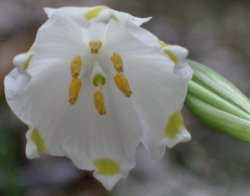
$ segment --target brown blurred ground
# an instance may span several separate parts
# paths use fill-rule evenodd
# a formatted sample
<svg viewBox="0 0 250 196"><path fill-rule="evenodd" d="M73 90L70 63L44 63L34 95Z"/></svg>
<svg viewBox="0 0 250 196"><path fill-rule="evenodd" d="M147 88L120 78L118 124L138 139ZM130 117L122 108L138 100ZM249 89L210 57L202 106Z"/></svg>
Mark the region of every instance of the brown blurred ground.
<svg viewBox="0 0 250 196"><path fill-rule="evenodd" d="M91 177L91 173L86 173L76 169L68 160L60 158L53 158L46 156L34 161L29 161L24 157L25 143L24 138L26 127L20 123L6 105L3 93L3 77L13 68L12 59L15 55L28 49L33 41L38 27L46 20L42 7L59 7L67 5L74 6L95 6L100 4L109 6L116 9L128 12L140 17L153 16L153 20L144 26L164 40L184 46L189 49L191 58L201 62L213 68L235 84L250 97L250 64L250 1L244 0L235 1L229 0L191 0L187 1L165 0L128 0L124 1L106 0L101 1L93 0L32 0L0 0L0 131L0 195L27 195L31 196L48 195L81 195L100 196L104 195L161 196L192 196L235 195L244 196L250 195L249 181L250 177L249 165L250 161L249 145L208 130L191 116L188 111L184 111L186 124L193 137L192 142L180 145L166 152L166 159L159 163L151 162L143 149L138 154L138 167L131 174L127 180L121 181L112 193L106 193L101 185Z"/></svg>

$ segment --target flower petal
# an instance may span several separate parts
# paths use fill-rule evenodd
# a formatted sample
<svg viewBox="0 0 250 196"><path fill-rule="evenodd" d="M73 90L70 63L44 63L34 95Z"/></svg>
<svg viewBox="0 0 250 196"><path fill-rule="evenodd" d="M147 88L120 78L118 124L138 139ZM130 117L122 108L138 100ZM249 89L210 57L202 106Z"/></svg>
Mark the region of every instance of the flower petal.
<svg viewBox="0 0 250 196"><path fill-rule="evenodd" d="M125 12L117 11L112 9L111 8L112 12L118 20L118 21L125 22L130 22L136 25L136 26L140 26L145 23L149 21L152 17L142 18L137 17L133 16L132 15Z"/></svg>
<svg viewBox="0 0 250 196"><path fill-rule="evenodd" d="M85 106L89 108L86 112L84 104L82 109L85 114L85 117L83 114L81 120L82 124L78 126L82 128L86 124L90 125L88 129L80 128L81 137L77 136L71 142L64 145L63 148L78 167L83 168L83 163L86 158L82 154L82 150L86 148L87 155L95 170L94 174L98 180L102 182L107 189L111 189L118 180L127 177L128 173L135 165L135 152L141 140L142 134L140 120L139 120L135 111L129 100L113 87L113 79L109 77L106 85L103 89L106 102L107 113L105 116L101 116L95 109L91 97L81 96L90 101ZM92 90L87 88L91 85L86 84L87 92ZM86 113L90 114L89 119L85 118ZM85 138L84 142L79 138ZM72 147L77 145L78 143L78 147ZM92 94L94 94L94 90Z"/></svg>
<svg viewBox="0 0 250 196"><path fill-rule="evenodd" d="M165 128L165 133L164 131L165 137L165 138L162 142L163 145L167 145L168 147L172 147L180 142L186 142L191 140L191 136L184 126L184 124L182 116L180 112L174 112L170 117Z"/></svg>
<svg viewBox="0 0 250 196"><path fill-rule="evenodd" d="M70 79L70 74L64 69L59 65L51 66L50 64L46 64L43 66L34 67L29 69L29 73L31 77L30 81L24 85L20 86L19 81L20 73L14 74L14 69L10 74L5 77L5 91L6 99L8 103L13 111L23 122L27 124L32 125L37 128L41 131L40 133L44 139L47 147L47 138L53 137L53 135L56 136L56 133L50 132L51 131L43 128L46 124L46 120L50 121L53 117L59 108L67 103L68 93L68 87ZM63 155L63 153L58 145L52 141L51 145L57 149L51 152L53 154ZM60 80L60 77L64 77L66 80ZM46 130L45 135L41 130ZM61 101L59 100L65 100L65 103ZM40 127L41 122L44 125ZM62 99L57 99L60 97Z"/></svg>
<svg viewBox="0 0 250 196"><path fill-rule="evenodd" d="M156 54L161 54L160 47L156 48L152 47L153 42L155 42L155 36L144 29L140 27L138 27L134 25L127 25L123 23L119 23L114 21L110 21L107 28L106 33L105 48L109 53L113 53L114 51L119 53L123 56L130 56L135 57L133 56L140 57L139 61L140 60L144 61L145 54L150 54L150 56L153 56L149 53ZM169 64L171 64L171 60L166 57L163 56L165 55L161 55L159 60L156 61L159 61L164 60L169 62ZM143 39L139 37L139 33L143 34Z"/></svg>
<svg viewBox="0 0 250 196"><path fill-rule="evenodd" d="M27 53L22 53L14 57L13 62L13 63L17 68L20 73L25 73L29 66L31 59L32 61L32 56L33 56L32 52L25 52Z"/></svg>
<svg viewBox="0 0 250 196"><path fill-rule="evenodd" d="M160 159L163 155L165 151L165 146L167 145L172 147L173 143L168 142L169 138L165 136L165 130L171 116L175 113L180 111L183 105L187 90L187 81L181 76L174 73L173 65L169 64L167 60L164 61L162 55L154 55L150 53L148 54L144 54L144 58L140 56L131 58L130 57L124 58L124 63L126 67L126 72L132 88L133 90L133 102L143 125L144 134L142 142L150 152L153 159ZM175 141L187 141L187 134L182 134L176 134Z"/></svg>
<svg viewBox="0 0 250 196"><path fill-rule="evenodd" d="M25 71L20 72L18 69L19 68L16 68L12 70L5 79L5 85L14 85L11 83L15 83L15 88L11 89L4 89L7 90L11 94L15 94L16 91L20 91L21 90L30 82L31 78L30 74ZM7 101L8 103L8 99L6 99Z"/></svg>
<svg viewBox="0 0 250 196"><path fill-rule="evenodd" d="M173 54L176 58L175 67L175 73L178 74L188 81L192 78L192 72L193 72L189 65L187 64L186 59L188 54L188 50L184 48L177 45L170 45L164 48L172 53L169 54Z"/></svg>
<svg viewBox="0 0 250 196"><path fill-rule="evenodd" d="M31 137L32 131L32 129L29 129L26 133L26 139L27 141L25 153L27 157L27 158L32 159L37 158L39 157L39 153L37 147L35 143L32 139Z"/></svg>
<svg viewBox="0 0 250 196"><path fill-rule="evenodd" d="M84 43L84 38L80 27L76 24L70 19L61 16L53 15L47 22L46 27L40 28L37 34L36 39L32 48L32 50L35 54L32 60L37 62L31 64L31 66L43 64L48 63L48 58L51 61L58 61L67 59L68 60L72 60L75 56L83 53L83 50L86 50L86 46ZM40 62L38 62L34 59L39 58Z"/></svg>
<svg viewBox="0 0 250 196"><path fill-rule="evenodd" d="M188 81L191 79L192 75L192 70L188 64L187 65L186 59L188 54L188 50L187 49L177 45L171 45L167 44L164 42L159 40L155 35L148 31L142 28L139 28L133 27L133 24L130 24L130 33L144 44L149 47L155 50L160 52L161 51L166 54L169 58L171 60L175 63L175 67L174 70L176 74L178 74L184 78Z"/></svg>
<svg viewBox="0 0 250 196"><path fill-rule="evenodd" d="M45 13L46 13L49 18L53 16L54 15L59 15L65 17L70 18L78 24L79 24L84 27L88 25L86 21L85 19L84 21L84 13L88 12L91 8L89 7L62 7L60 8L44 8Z"/></svg>
<svg viewBox="0 0 250 196"><path fill-rule="evenodd" d="M32 80L26 88L16 92L10 96L11 89L15 89L15 84L13 80L10 85L8 81L14 79L7 76L6 83L6 96L13 111L25 122L31 122L39 129L49 153L55 155L66 155L81 169L95 170L95 176L110 190L120 178L125 178L130 170L135 166L134 158L137 147L141 139L141 135L140 122L134 110L129 101L113 89L104 92L107 98L108 115L103 117L98 114L94 108L88 82L89 80L84 81L86 88L81 92L79 101L72 107L67 101L67 85L69 82L69 77L61 67L57 65L52 66L47 65L31 69ZM102 169L107 163L99 161L105 159L111 160L119 166L119 170L109 174ZM36 156L36 149L33 143L28 143L27 150L27 155L31 158ZM45 67L50 67L51 71L48 74ZM65 82L58 78L65 78ZM60 74L60 77L55 77Z"/></svg>
<svg viewBox="0 0 250 196"><path fill-rule="evenodd" d="M131 32L134 37L139 40L147 46L151 48L154 48L155 50L162 51L162 48L160 44L159 43L159 39L154 34L147 30L143 28L137 28L133 25L135 24L131 24L128 26L132 29Z"/></svg>
<svg viewBox="0 0 250 196"><path fill-rule="evenodd" d="M135 36L134 32L141 32L146 30L137 31L136 27L132 25L128 26L118 25L114 22L110 22L109 27L106 32L106 47L109 53L118 52L124 60L124 72L127 76L133 92L132 98L134 106L136 109L143 125L144 135L143 143L149 150L153 159L159 159L163 156L166 144L171 148L175 143L186 141L190 139L190 134L186 131L184 126L176 131L175 137L170 138L165 135L165 130L171 115L181 110L187 90L188 78L191 78L192 72L188 72L179 75L175 70L175 63L157 47L150 46L146 41L146 36L150 40L155 40L155 36L149 33L145 33L144 42Z"/></svg>
<svg viewBox="0 0 250 196"><path fill-rule="evenodd" d="M64 7L55 9L53 8L44 8L45 11L48 16L49 17L50 17L54 14L65 16L72 18L74 21L82 26L87 26L91 22L100 22L105 23L109 22L110 19L114 19L119 21L122 22L130 22L138 26L142 25L143 23L147 22L152 18L150 17L146 18L142 18L136 17L124 12L114 10L109 8L105 6L98 6L94 7L81 7L83 8L75 7Z"/></svg>

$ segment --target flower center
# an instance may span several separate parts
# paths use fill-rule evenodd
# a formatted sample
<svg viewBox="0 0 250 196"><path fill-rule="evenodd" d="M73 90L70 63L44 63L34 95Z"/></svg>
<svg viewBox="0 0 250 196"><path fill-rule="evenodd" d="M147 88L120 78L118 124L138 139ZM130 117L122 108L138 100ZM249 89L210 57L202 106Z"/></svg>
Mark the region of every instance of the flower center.
<svg viewBox="0 0 250 196"><path fill-rule="evenodd" d="M106 75L100 65L100 58L96 57L98 56L103 45L102 41L98 40L91 40L89 44L90 51L93 56L93 68L91 78L92 83L95 88L95 91L93 95L93 102L97 112L101 115L105 115L107 114L103 89L106 83ZM124 73L124 67L122 58L120 54L115 52L111 55L110 59L113 65L113 68L116 73L113 78L115 86L127 97L129 97L132 95L132 91L130 87L129 82ZM77 102L82 84L81 80L79 78L83 63L82 62L81 56L77 55L72 61L70 66L72 79L69 89L69 103L73 105ZM110 72L113 73L113 71Z"/></svg>

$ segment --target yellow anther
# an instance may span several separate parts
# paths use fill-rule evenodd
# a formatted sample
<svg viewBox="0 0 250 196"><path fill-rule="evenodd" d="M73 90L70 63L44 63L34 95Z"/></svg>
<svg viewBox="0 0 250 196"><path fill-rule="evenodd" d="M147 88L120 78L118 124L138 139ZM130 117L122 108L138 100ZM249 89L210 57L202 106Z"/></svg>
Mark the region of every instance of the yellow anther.
<svg viewBox="0 0 250 196"><path fill-rule="evenodd" d="M112 61L117 72L123 72L123 62L121 56L117 53L113 53L112 58L111 56L111 61Z"/></svg>
<svg viewBox="0 0 250 196"><path fill-rule="evenodd" d="M70 104L75 104L78 98L80 91L82 83L78 78L72 78L72 79L69 89L69 100L68 100Z"/></svg>
<svg viewBox="0 0 250 196"><path fill-rule="evenodd" d="M104 115L106 114L106 110L105 106L104 97L103 93L99 90L98 90L94 93L93 100L94 98L94 103L97 111L98 111L100 115Z"/></svg>
<svg viewBox="0 0 250 196"><path fill-rule="evenodd" d="M121 73L117 73L114 78L115 83L118 88L122 91L125 96L130 97L132 93L132 92L130 88L129 83L126 77L122 74Z"/></svg>
<svg viewBox="0 0 250 196"><path fill-rule="evenodd" d="M99 40L94 40L89 42L89 46L91 50L91 53L94 54L98 54L100 49L102 46L102 42Z"/></svg>
<svg viewBox="0 0 250 196"><path fill-rule="evenodd" d="M71 70L71 73L72 77L76 77L75 78L79 76L81 69L82 62L81 58L82 57L78 55L78 56L75 57L72 61L70 66Z"/></svg>

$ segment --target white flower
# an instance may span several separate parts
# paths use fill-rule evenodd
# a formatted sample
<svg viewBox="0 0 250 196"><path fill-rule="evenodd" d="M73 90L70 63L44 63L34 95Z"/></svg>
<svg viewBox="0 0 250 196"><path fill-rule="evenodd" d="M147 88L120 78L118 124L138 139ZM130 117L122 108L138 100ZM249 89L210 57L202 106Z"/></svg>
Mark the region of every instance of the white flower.
<svg viewBox="0 0 250 196"><path fill-rule="evenodd" d="M69 157L78 168L89 170L93 170L96 178L101 181L106 188L110 189L122 178L126 178L130 170L135 167L135 153L138 146L141 142L150 153L152 158L157 160L161 159L165 151L165 146L171 147L177 143L190 140L190 135L186 130L180 113L186 94L188 80L191 76L192 72L176 72L177 63L163 52L163 47L151 47L147 40L155 40L155 37L144 29L135 25L129 25L125 22L119 22L112 20L106 23L92 23L86 26L80 25L70 18L55 13L39 30L34 44L30 52L23 54L25 58L14 60L16 67L5 77L5 92L8 104L17 116L30 127L26 136L28 141L26 149L27 158L36 158L42 151L53 155ZM143 39L137 37L140 32ZM20 66L24 68L18 71Z"/></svg>

